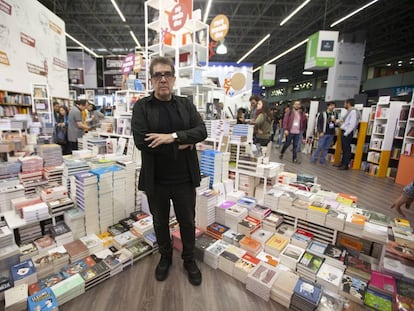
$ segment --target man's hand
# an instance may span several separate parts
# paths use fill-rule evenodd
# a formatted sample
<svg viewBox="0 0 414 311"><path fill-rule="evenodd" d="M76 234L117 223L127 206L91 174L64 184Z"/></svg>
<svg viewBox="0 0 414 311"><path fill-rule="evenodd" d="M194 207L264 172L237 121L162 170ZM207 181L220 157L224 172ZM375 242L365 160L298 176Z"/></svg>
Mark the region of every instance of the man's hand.
<svg viewBox="0 0 414 311"><path fill-rule="evenodd" d="M405 205L405 208L409 208L413 201L413 199L408 197L404 192L393 202L392 206L391 204L391 209L396 208L397 212L404 217L406 217L404 213L401 211L401 207Z"/></svg>
<svg viewBox="0 0 414 311"><path fill-rule="evenodd" d="M193 149L194 145L190 144L180 144L178 147L179 150L183 150L189 148L191 150Z"/></svg>
<svg viewBox="0 0 414 311"><path fill-rule="evenodd" d="M319 137L323 137L324 135L323 131L322 133L321 131L319 134Z"/></svg>
<svg viewBox="0 0 414 311"><path fill-rule="evenodd" d="M289 132L290 131L286 130L284 132L285 136L288 136Z"/></svg>
<svg viewBox="0 0 414 311"><path fill-rule="evenodd" d="M148 146L151 148L155 148L163 144L169 144L174 142L174 137L173 139L172 134L168 134L152 133L148 133L150 134L146 134L145 142L146 141L150 141L150 143Z"/></svg>

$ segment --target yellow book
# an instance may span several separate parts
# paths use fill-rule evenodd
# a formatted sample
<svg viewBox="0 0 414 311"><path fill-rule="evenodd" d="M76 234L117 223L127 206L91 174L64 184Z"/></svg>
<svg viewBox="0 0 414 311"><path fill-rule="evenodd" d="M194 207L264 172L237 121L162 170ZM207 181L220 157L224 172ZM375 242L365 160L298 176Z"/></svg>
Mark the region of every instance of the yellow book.
<svg viewBox="0 0 414 311"><path fill-rule="evenodd" d="M308 207L309 209L324 213L328 213L328 211L329 211L327 207L324 203L320 202L312 202Z"/></svg>
<svg viewBox="0 0 414 311"><path fill-rule="evenodd" d="M113 245L113 236L107 231L106 231L102 233L98 235L97 235L99 239L101 239L104 247L108 247Z"/></svg>
<svg viewBox="0 0 414 311"><path fill-rule="evenodd" d="M274 249L281 251L285 248L288 243L288 240L282 237L277 235L273 235L265 244Z"/></svg>
<svg viewBox="0 0 414 311"><path fill-rule="evenodd" d="M409 220L400 218L394 218L394 222L396 226L401 227L403 227L411 229L411 226Z"/></svg>

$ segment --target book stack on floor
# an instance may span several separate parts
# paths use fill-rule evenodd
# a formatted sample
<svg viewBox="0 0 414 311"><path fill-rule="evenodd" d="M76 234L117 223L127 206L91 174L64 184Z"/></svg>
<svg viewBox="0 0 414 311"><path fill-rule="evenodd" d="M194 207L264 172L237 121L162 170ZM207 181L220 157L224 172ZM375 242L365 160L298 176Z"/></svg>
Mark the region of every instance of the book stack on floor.
<svg viewBox="0 0 414 311"><path fill-rule="evenodd" d="M63 181L63 165L59 165L59 166L48 167L44 167L43 169L43 173L45 177L48 181L48 186L51 187L62 185Z"/></svg>
<svg viewBox="0 0 414 311"><path fill-rule="evenodd" d="M181 233L179 229L177 230L175 230L172 234L172 244L174 248L181 252L182 252L183 248L181 237ZM203 234L203 232L200 228L196 227L195 230L195 236L196 238ZM153 233L154 235L155 237L155 233ZM208 236L212 237L211 235ZM144 238L145 240L145 237Z"/></svg>
<svg viewBox="0 0 414 311"><path fill-rule="evenodd" d="M250 272L260 263L259 259L246 253L236 262L234 268L233 273L233 277L241 282L245 284L247 280L247 278Z"/></svg>
<svg viewBox="0 0 414 311"><path fill-rule="evenodd" d="M318 272L316 276L317 276L317 283L322 285L325 288L334 293L338 293L340 290L341 285L344 273L344 270L334 266L332 266L327 263L323 263Z"/></svg>
<svg viewBox="0 0 414 311"><path fill-rule="evenodd" d="M85 224L85 215L83 211L81 209L77 208L71 208L73 209L66 210L64 213L64 221L70 229L72 231L73 237L74 239L78 239L86 235Z"/></svg>
<svg viewBox="0 0 414 311"><path fill-rule="evenodd" d="M216 210L215 217L216 222L221 224L225 224L226 220L226 210L236 205L237 204L233 201L224 201L216 206Z"/></svg>
<svg viewBox="0 0 414 311"><path fill-rule="evenodd" d="M274 233L279 225L283 223L283 216L281 215L275 214L277 213L272 212L263 219L262 224L263 229Z"/></svg>
<svg viewBox="0 0 414 311"><path fill-rule="evenodd" d="M27 242L29 243L22 244L21 243L19 248L20 254L20 262L22 262L26 260L31 258L39 253L37 248L33 242ZM2 246L2 248L4 247L6 246Z"/></svg>
<svg viewBox="0 0 414 311"><path fill-rule="evenodd" d="M61 165L63 163L62 150L61 146L57 144L45 144L43 145L39 145L38 152L39 156L43 159L45 168L46 167L52 167Z"/></svg>
<svg viewBox="0 0 414 311"><path fill-rule="evenodd" d="M206 230L206 234L211 237L213 238L222 240L223 238L223 234L231 228L216 222L213 223L207 226Z"/></svg>
<svg viewBox="0 0 414 311"><path fill-rule="evenodd" d="M289 268L294 271L296 271L296 267L301 258L302 257L305 250L301 248L291 244L288 244L285 248L280 255L280 259L281 263Z"/></svg>
<svg viewBox="0 0 414 311"><path fill-rule="evenodd" d="M71 185L71 179L70 177L75 175L78 174L87 173L90 169L89 165L86 161L77 159L64 159L63 171L62 180L62 184L64 187L65 185L68 190L69 195L72 200L76 201L76 192L72 191L72 189L76 189L76 185Z"/></svg>
<svg viewBox="0 0 414 311"><path fill-rule="evenodd" d="M362 279L349 275L348 276L345 271L345 273L342 278L340 295L348 299L361 305L364 303L365 293L365 292L367 288L367 282Z"/></svg>
<svg viewBox="0 0 414 311"><path fill-rule="evenodd" d="M45 235L35 240L34 241L35 245L38 250L39 255L42 255L47 254L48 250L52 249L56 247L56 244L53 238L52 237L48 235Z"/></svg>
<svg viewBox="0 0 414 311"><path fill-rule="evenodd" d="M272 287L277 277L277 272L278 272L276 268L272 266L262 262L260 262L248 275L246 281L246 289L252 292L266 301L269 301Z"/></svg>
<svg viewBox="0 0 414 311"><path fill-rule="evenodd" d="M104 261L99 261L101 262L98 262L93 266L81 272L80 273L85 282L85 291L86 291L106 280L110 278L110 274L111 270L110 269Z"/></svg>
<svg viewBox="0 0 414 311"><path fill-rule="evenodd" d="M25 189L20 183L19 185L17 179L17 184L11 185L10 186L2 185L0 188L0 212L2 213L13 209L11 204L11 200L20 198L24 197L25 193Z"/></svg>
<svg viewBox="0 0 414 311"><path fill-rule="evenodd" d="M299 275L300 276L304 279L311 282L316 282L316 276L318 272L322 265L324 258L320 256L311 253L307 251L305 251L305 252L300 260L297 265L297 271Z"/></svg>
<svg viewBox="0 0 414 311"><path fill-rule="evenodd" d="M149 232L153 231L154 230L153 225L153 220L152 216L150 216L141 219L133 223L133 227L136 231L136 232L142 236Z"/></svg>
<svg viewBox="0 0 414 311"><path fill-rule="evenodd" d="M37 255L36 255L32 258L37 274L38 279L42 279L51 274L54 272L54 268L53 263L48 253L45 254ZM31 284L30 282L29 285Z"/></svg>
<svg viewBox="0 0 414 311"><path fill-rule="evenodd" d="M126 210L127 200L125 184L126 176L126 171L119 166L112 166L111 168L113 175L113 194L114 192L112 205L113 221L118 222L123 219L127 216Z"/></svg>
<svg viewBox="0 0 414 311"><path fill-rule="evenodd" d="M240 232L238 230L238 223L242 221L248 214L248 209L244 207L241 207L237 205L235 205L225 211L225 225L231 229L236 232Z"/></svg>
<svg viewBox="0 0 414 311"><path fill-rule="evenodd" d="M29 311L45 310L49 311L57 311L58 309L58 304L55 296L51 289L47 287L29 296L27 300L27 306Z"/></svg>
<svg viewBox="0 0 414 311"><path fill-rule="evenodd" d="M96 168L91 170L90 172L96 175L98 179L98 196L99 218L99 224L100 232L104 231L110 226L115 223L113 216L113 173L110 167L102 167L100 168ZM124 215L121 219L125 217Z"/></svg>
<svg viewBox="0 0 414 311"><path fill-rule="evenodd" d="M8 289L4 292L5 302L5 310L8 311L17 311L26 310L27 306L28 290L28 285L26 284L20 284Z"/></svg>
<svg viewBox="0 0 414 311"><path fill-rule="evenodd" d="M295 245L303 249L309 248L308 247L311 242L313 238L313 234L304 230L300 229L297 229L293 235L291 236L290 243L293 245Z"/></svg>
<svg viewBox="0 0 414 311"><path fill-rule="evenodd" d="M28 259L28 260L22 262L18 264L11 266L11 275L13 280L14 286L17 286L22 284L26 284L28 285L37 282L37 274L34 263L33 263L32 259Z"/></svg>
<svg viewBox="0 0 414 311"><path fill-rule="evenodd" d="M71 242L74 240L72 232L68 226L63 222L51 227L50 231L51 235L54 239L57 245L63 245L67 243Z"/></svg>
<svg viewBox="0 0 414 311"><path fill-rule="evenodd" d="M279 257L281 253L287 245L289 241L288 239L283 236L276 234L274 234L267 240L264 246L264 250L271 255L277 257Z"/></svg>
<svg viewBox="0 0 414 311"><path fill-rule="evenodd" d="M126 231L116 236L115 236L113 241L113 245L119 250L119 249L128 247L132 245L137 242L138 238L139 237L135 235L130 231Z"/></svg>
<svg viewBox="0 0 414 311"><path fill-rule="evenodd" d="M135 185L136 175L136 164L134 161L128 160L119 160L118 159L117 164L118 165L124 169L125 173L125 211L127 215L128 215L135 210L135 200L136 202L135 193L136 189ZM140 203L139 205L136 206L140 206Z"/></svg>
<svg viewBox="0 0 414 311"><path fill-rule="evenodd" d="M85 292L85 283L84 279L80 276L81 275L77 273L73 275L52 286L51 289L55 296L57 301L58 305L62 305L67 302L79 296Z"/></svg>
<svg viewBox="0 0 414 311"><path fill-rule="evenodd" d="M280 304L287 308L289 308L291 304L291 299L294 292L294 289L298 281L299 276L293 272L287 269L283 269L279 268L279 273L277 274L275 282L273 284L271 291L270 298Z"/></svg>
<svg viewBox="0 0 414 311"><path fill-rule="evenodd" d="M89 251L85 244L80 240L73 240L75 241L65 244L64 246L68 253L70 258L70 262L72 263L77 261L88 256L89 255Z"/></svg>
<svg viewBox="0 0 414 311"><path fill-rule="evenodd" d="M50 217L49 214L49 210L47 204L44 202L40 203L39 203L29 206L23 208L23 219L28 223L30 223L46 219Z"/></svg>
<svg viewBox="0 0 414 311"><path fill-rule="evenodd" d="M89 234L80 238L80 240L88 249L88 253L89 255L94 254L104 249L103 243L98 237L96 234L90 233L92 234Z"/></svg>
<svg viewBox="0 0 414 311"><path fill-rule="evenodd" d="M204 263L208 265L214 269L218 269L218 262L220 254L226 250L229 245L228 243L222 240L218 240L215 242L206 249L204 253Z"/></svg>
<svg viewBox="0 0 414 311"><path fill-rule="evenodd" d="M76 197L77 207L81 209L85 214L85 227L87 234L92 233L99 233L100 231L99 221L98 196L98 181L97 176L91 173L87 172L85 173L79 173L74 176L73 181L76 186Z"/></svg>
<svg viewBox="0 0 414 311"><path fill-rule="evenodd" d="M223 235L223 240L230 244L232 244L238 247L240 247L240 240L246 236L243 234L238 233L235 231L231 229L228 229Z"/></svg>
<svg viewBox="0 0 414 311"><path fill-rule="evenodd" d="M70 260L69 255L64 247L65 246L59 246L57 247L52 249L48 251L49 258L51 261L53 265L53 269L54 273L57 273L61 271L63 267L67 265L67 263L68 265Z"/></svg>
<svg viewBox="0 0 414 311"><path fill-rule="evenodd" d="M237 230L240 233L244 234L249 237L256 231L260 229L261 227L261 222L260 220L250 216L246 216L242 221L238 223Z"/></svg>
<svg viewBox="0 0 414 311"><path fill-rule="evenodd" d="M267 241L272 237L273 234L274 233L263 229L257 229L251 236L252 238L260 242L263 250Z"/></svg>
<svg viewBox="0 0 414 311"><path fill-rule="evenodd" d="M320 285L312 282L309 282L301 278L299 278L296 284L294 289L294 293L292 297L290 309L297 311L313 311L317 308L321 298L322 290Z"/></svg>
<svg viewBox="0 0 414 311"><path fill-rule="evenodd" d="M245 254L246 254L246 251L233 245L229 245L225 251L220 254L218 264L218 269L219 269L231 276L233 276L234 272L234 268L237 261Z"/></svg>
<svg viewBox="0 0 414 311"><path fill-rule="evenodd" d="M202 193L196 195L196 226L202 228L204 231L208 225L212 224L215 220L215 206L217 205L218 193L213 190L209 190Z"/></svg>
<svg viewBox="0 0 414 311"><path fill-rule="evenodd" d="M263 248L261 243L260 242L260 241L254 239L247 236L244 237L244 238L240 240L240 248L244 249L250 255L255 257L261 252Z"/></svg>
<svg viewBox="0 0 414 311"><path fill-rule="evenodd" d="M397 293L397 287L395 278L377 271L372 270L371 273L371 278L368 285L368 289L365 295L364 301L366 305L376 310L393 311L393 302L394 298Z"/></svg>
<svg viewBox="0 0 414 311"><path fill-rule="evenodd" d="M212 238L203 233L200 236L196 237L195 242L195 248L194 253L195 259L200 261L203 262L204 258L205 250L217 241L217 239Z"/></svg>
<svg viewBox="0 0 414 311"><path fill-rule="evenodd" d="M126 247L132 254L133 256L133 260L134 264L137 261L150 254L152 254L152 247L146 242L142 239L138 239L137 241L130 246Z"/></svg>
<svg viewBox="0 0 414 311"><path fill-rule="evenodd" d="M111 277L123 271L123 266L121 262L113 253L110 249L106 248L105 248L100 251L99 251L92 255L91 256L97 263L103 261L104 261L106 265L110 268L110 277Z"/></svg>

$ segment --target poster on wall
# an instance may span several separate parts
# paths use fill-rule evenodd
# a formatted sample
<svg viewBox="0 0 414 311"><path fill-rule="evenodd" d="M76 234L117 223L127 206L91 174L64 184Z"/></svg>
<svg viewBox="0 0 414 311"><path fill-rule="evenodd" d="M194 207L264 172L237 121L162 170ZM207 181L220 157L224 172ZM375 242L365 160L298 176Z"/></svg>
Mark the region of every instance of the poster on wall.
<svg viewBox="0 0 414 311"><path fill-rule="evenodd" d="M10 91L31 94L31 83L43 83L49 85L50 96L68 98L69 94L67 67L65 25L63 21L36 0L0 0L0 89Z"/></svg>

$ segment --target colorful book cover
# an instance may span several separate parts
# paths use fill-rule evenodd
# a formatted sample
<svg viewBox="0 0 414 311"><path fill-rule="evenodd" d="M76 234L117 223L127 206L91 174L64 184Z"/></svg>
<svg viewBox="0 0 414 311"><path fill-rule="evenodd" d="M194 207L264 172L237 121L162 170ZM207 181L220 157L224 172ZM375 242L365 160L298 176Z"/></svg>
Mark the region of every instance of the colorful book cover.
<svg viewBox="0 0 414 311"><path fill-rule="evenodd" d="M266 243L266 245L270 247L279 251L281 251L285 248L288 243L288 239L285 238L277 235L272 235L274 236L270 237Z"/></svg>
<svg viewBox="0 0 414 311"><path fill-rule="evenodd" d="M372 290L368 288L366 291L364 301L365 305L366 305L376 310L381 311L393 311L393 306L392 297L388 296Z"/></svg>
<svg viewBox="0 0 414 311"><path fill-rule="evenodd" d="M410 298L410 299L414 300L414 286L411 284L399 279L396 279L396 290L399 295Z"/></svg>
<svg viewBox="0 0 414 311"><path fill-rule="evenodd" d="M397 294L396 297L395 302L396 310L399 311L414 311L414 300L410 298Z"/></svg>
<svg viewBox="0 0 414 311"><path fill-rule="evenodd" d="M362 303L364 300L365 295L365 291L367 287L367 282L359 278L350 275L344 274L342 280L341 286L341 290L352 297L354 301L359 301L357 302Z"/></svg>
<svg viewBox="0 0 414 311"><path fill-rule="evenodd" d="M11 267L11 272L13 281L16 281L21 280L35 273L36 273L35 266L31 258L22 262Z"/></svg>
<svg viewBox="0 0 414 311"><path fill-rule="evenodd" d="M86 270L95 265L97 263L92 259L93 258L89 256L77 261L67 266L62 269L62 272L65 279L75 274L81 273L81 272Z"/></svg>
<svg viewBox="0 0 414 311"><path fill-rule="evenodd" d="M309 270L316 274L320 268L322 264L324 259L323 258L308 252L305 252L300 261L300 264L305 267Z"/></svg>
<svg viewBox="0 0 414 311"><path fill-rule="evenodd" d="M298 281L296 284L293 292L311 302L313 305L317 305L319 303L321 296L321 287L320 285L315 283L309 282L301 278L300 277Z"/></svg>
<svg viewBox="0 0 414 311"><path fill-rule="evenodd" d="M369 276L367 277L368 281L370 279L371 271L371 265L370 263L360 259L352 256L348 256L346 261L347 267L347 272L348 270L352 271L356 271L359 275L364 276Z"/></svg>
<svg viewBox="0 0 414 311"><path fill-rule="evenodd" d="M387 275L377 271L371 271L371 278L369 283L369 287L372 288L387 292L393 295L396 294L396 282L394 277L389 275Z"/></svg>
<svg viewBox="0 0 414 311"><path fill-rule="evenodd" d="M311 241L308 247L308 251L318 255L324 255L324 254L326 250L328 245L324 243L316 241Z"/></svg>
<svg viewBox="0 0 414 311"><path fill-rule="evenodd" d="M53 292L50 288L44 288L38 292L28 297L28 310L31 311L35 311L40 310L44 311L51 310L58 310L58 306L56 298Z"/></svg>

